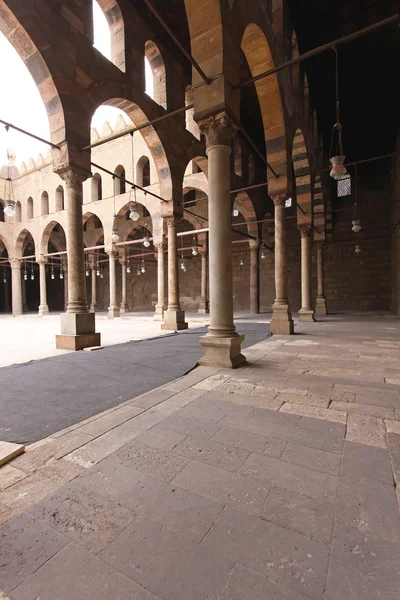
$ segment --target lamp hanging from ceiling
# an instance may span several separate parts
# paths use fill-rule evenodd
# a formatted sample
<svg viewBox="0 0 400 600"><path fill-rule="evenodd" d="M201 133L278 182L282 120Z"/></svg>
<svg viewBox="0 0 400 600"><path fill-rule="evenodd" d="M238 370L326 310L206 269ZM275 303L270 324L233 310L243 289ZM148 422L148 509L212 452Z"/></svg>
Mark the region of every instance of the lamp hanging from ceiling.
<svg viewBox="0 0 400 600"><path fill-rule="evenodd" d="M266 257L266 253L265 250L262 250L261 253L261 258L263 261Z"/></svg>
<svg viewBox="0 0 400 600"><path fill-rule="evenodd" d="M15 158L11 150L7 149L7 177L4 183L4 201L5 205L4 210L4 214L10 217L14 216L15 212L15 206L14 193L12 181L10 174L11 174L11 160ZM10 128L6 127L7 134L9 129Z"/></svg>
<svg viewBox="0 0 400 600"><path fill-rule="evenodd" d="M24 263L24 272L23 277L25 281L28 279L27 269L26 267L26 263Z"/></svg>
<svg viewBox="0 0 400 600"><path fill-rule="evenodd" d="M181 258L180 267L183 272L186 272L186 266L184 258L183 249L183 236L181 236Z"/></svg>
<svg viewBox="0 0 400 600"><path fill-rule="evenodd" d="M332 133L329 156L332 167L329 175L336 180L342 179L347 172L347 170L344 164L345 157L343 149L342 138L342 126L340 120L339 84L338 71L338 54L336 46L334 47L335 55L335 60L336 82L335 90L336 100L336 121L332 129ZM334 150L335 137L336 139L336 145Z"/></svg>
<svg viewBox="0 0 400 600"><path fill-rule="evenodd" d="M63 280L64 278L64 274L62 264L60 267L60 271L59 276L60 280Z"/></svg>
<svg viewBox="0 0 400 600"><path fill-rule="evenodd" d="M143 228L143 246L147 248L151 245L148 233L147 226L147 222L145 221ZM144 207L146 210L146 192L144 192Z"/></svg>
<svg viewBox="0 0 400 600"><path fill-rule="evenodd" d="M358 204L358 193L357 170L357 165L355 165L354 170L354 193L355 197L353 213L352 230L354 232L357 234L361 231L362 228L360 222L360 210Z"/></svg>
<svg viewBox="0 0 400 600"><path fill-rule="evenodd" d="M6 285L7 281L6 267L4 265L3 272L4 270L3 277L3 283L5 283Z"/></svg>
<svg viewBox="0 0 400 600"><path fill-rule="evenodd" d="M134 198L133 203L129 208L130 212L129 217L132 221L136 222L140 219L140 215L138 211L137 212L136 192L136 187L132 185L130 192L130 201L131 203L131 198L132 192L132 190L134 194Z"/></svg>
<svg viewBox="0 0 400 600"><path fill-rule="evenodd" d="M129 257L126 264L126 270L127 274L130 274L131 272L130 262Z"/></svg>
<svg viewBox="0 0 400 600"><path fill-rule="evenodd" d="M115 177L113 174L113 206L114 210L113 219L113 226L111 234L111 238L113 243L117 243L119 241L120 237L118 229L115 222L116 220L115 198Z"/></svg>
<svg viewBox="0 0 400 600"><path fill-rule="evenodd" d="M141 273L144 274L146 271L144 257L142 259L141 269Z"/></svg>
<svg viewBox="0 0 400 600"><path fill-rule="evenodd" d="M193 256L197 256L198 252L198 250L196 242L196 236L193 236L192 247L192 254Z"/></svg>
<svg viewBox="0 0 400 600"><path fill-rule="evenodd" d="M242 251L240 258L239 264L240 266L244 266L243 252Z"/></svg>

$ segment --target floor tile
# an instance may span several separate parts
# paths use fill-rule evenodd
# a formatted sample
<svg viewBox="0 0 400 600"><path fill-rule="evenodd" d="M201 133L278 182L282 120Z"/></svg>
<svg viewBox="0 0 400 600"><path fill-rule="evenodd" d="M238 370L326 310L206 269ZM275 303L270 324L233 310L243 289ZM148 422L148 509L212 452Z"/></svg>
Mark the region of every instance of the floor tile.
<svg viewBox="0 0 400 600"><path fill-rule="evenodd" d="M295 492L321 501L334 502L336 494L338 479L334 476L319 472L303 467L286 463L280 460L269 457L256 454L251 454L244 464L240 471L241 476L247 477L264 484L285 489L289 491Z"/></svg>
<svg viewBox="0 0 400 600"><path fill-rule="evenodd" d="M336 509L336 519L366 535L372 535L393 543L400 543L400 519L394 486L362 478L352 473L343 475L339 484Z"/></svg>
<svg viewBox="0 0 400 600"><path fill-rule="evenodd" d="M222 510L224 506L209 500L173 485L164 483L149 476L147 476L120 497L120 503L139 515L156 523L163 524L174 531L197 542L201 541Z"/></svg>
<svg viewBox="0 0 400 600"><path fill-rule="evenodd" d="M263 507L261 514L261 518L292 530L306 536L329 545L331 538L335 511L333 504L318 501L308 497L281 489L276 488L272 488Z"/></svg>
<svg viewBox="0 0 400 600"><path fill-rule="evenodd" d="M282 427L277 427L272 434L272 438L302 446L313 448L333 453L341 454L343 449L344 441L342 437L336 433L308 430L296 427L292 428Z"/></svg>
<svg viewBox="0 0 400 600"><path fill-rule="evenodd" d="M381 598L387 600L398 600L400 585L400 549L398 545L392 544L381 539L370 537L360 533L344 524L335 524L326 590L326 600L372 600Z"/></svg>
<svg viewBox="0 0 400 600"><path fill-rule="evenodd" d="M44 522L59 532L93 552L98 553L105 547L133 520L135 515L128 509L100 495L92 490L90 491L73 482L65 486L30 509L28 514Z"/></svg>
<svg viewBox="0 0 400 600"><path fill-rule="evenodd" d="M282 460L293 464L310 468L314 470L338 476L340 471L340 467L342 458L341 455L321 450L298 445L296 444L288 443L281 457Z"/></svg>
<svg viewBox="0 0 400 600"><path fill-rule="evenodd" d="M174 448L173 453L187 458L192 459L230 471L237 472L249 455L249 452L230 446L224 445L208 440L203 440L189 436Z"/></svg>
<svg viewBox="0 0 400 600"><path fill-rule="evenodd" d="M152 475L164 481L170 481L190 462L187 458L175 455L168 451L152 448L144 444L133 442L125 446L118 451L112 456L112 460L129 468L131 468L144 474Z"/></svg>
<svg viewBox="0 0 400 600"><path fill-rule="evenodd" d="M221 600L305 600L305 596L299 594L295 591L277 584L269 580L258 573L240 565L236 564L226 587L221 597Z"/></svg>
<svg viewBox="0 0 400 600"><path fill-rule="evenodd" d="M355 474L361 477L393 485L393 474L389 454L385 449L378 448L371 446L346 441L344 448L342 471L343 474Z"/></svg>
<svg viewBox="0 0 400 600"><path fill-rule="evenodd" d="M234 566L234 560L210 549L206 550L176 533L146 519L139 519L124 531L101 555L104 560L121 571L164 600L220 600L220 596L229 578L230 572Z"/></svg>
<svg viewBox="0 0 400 600"><path fill-rule="evenodd" d="M12 600L129 600L160 600L155 596L147 591L137 583L114 569L92 554L79 546L71 543L62 550L29 578L12 593Z"/></svg>
<svg viewBox="0 0 400 600"><path fill-rule="evenodd" d="M142 433L136 439L138 443L143 443L151 447L163 450L172 450L174 447L185 439L186 435L177 433L173 431L163 428L162 425L157 425L149 430Z"/></svg>
<svg viewBox="0 0 400 600"><path fill-rule="evenodd" d="M111 458L107 458L102 461L90 469L86 470L81 476L76 479L76 483L88 490L93 491L112 500L119 501L121 495L133 486L144 475L140 472L126 467L122 465L117 465Z"/></svg>
<svg viewBox="0 0 400 600"><path fill-rule="evenodd" d="M280 457L285 447L286 443L279 440L270 439L264 436L240 430L223 427L211 438L211 441L232 446L255 453L264 454L278 458Z"/></svg>
<svg viewBox="0 0 400 600"><path fill-rule="evenodd" d="M222 513L201 545L207 550L213 551L218 555L225 555L231 558L236 562L296 591L314 600L321 600L325 586L329 552L327 545L307 538L293 531L234 510L227 507Z"/></svg>
<svg viewBox="0 0 400 600"><path fill-rule="evenodd" d="M162 427L185 435L189 435L201 438L202 439L208 439L214 435L219 430L222 425L222 421L215 424L197 420L191 418L183 417L178 413L163 420Z"/></svg>
<svg viewBox="0 0 400 600"><path fill-rule="evenodd" d="M247 477L247 481L241 476L212 466L193 461L172 481L172 484L200 495L219 503L235 507L238 511L242 511L252 514L258 515L267 496L270 487L268 484L251 481Z"/></svg>
<svg viewBox="0 0 400 600"><path fill-rule="evenodd" d="M69 542L69 539L24 512L20 517L8 522L0 528L0 589L9 592L21 583L40 567Z"/></svg>

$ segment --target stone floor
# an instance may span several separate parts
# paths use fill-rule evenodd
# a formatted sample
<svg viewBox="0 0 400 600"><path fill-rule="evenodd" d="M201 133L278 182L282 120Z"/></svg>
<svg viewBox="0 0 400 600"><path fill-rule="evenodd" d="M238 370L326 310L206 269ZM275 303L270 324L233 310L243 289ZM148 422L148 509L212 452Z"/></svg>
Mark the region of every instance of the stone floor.
<svg viewBox="0 0 400 600"><path fill-rule="evenodd" d="M0 590L11 600L160 600L398 600L400 593L400 520L395 488L400 481L400 320L387 315L329 316L321 322L297 325L295 337L274 336L247 349L248 367L234 371L200 367L180 379L38 442L0 471Z"/></svg>

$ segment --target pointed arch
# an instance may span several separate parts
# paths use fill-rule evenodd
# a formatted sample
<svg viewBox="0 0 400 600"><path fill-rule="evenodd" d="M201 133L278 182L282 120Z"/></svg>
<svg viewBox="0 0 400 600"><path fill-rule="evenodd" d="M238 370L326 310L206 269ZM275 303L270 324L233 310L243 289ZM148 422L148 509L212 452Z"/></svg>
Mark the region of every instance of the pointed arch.
<svg viewBox="0 0 400 600"><path fill-rule="evenodd" d="M21 207L21 203L18 201L17 200L15 207L15 211L14 222L17 223L21 222L21 217L22 219L21 212L22 214Z"/></svg>
<svg viewBox="0 0 400 600"><path fill-rule="evenodd" d="M31 232L27 229L23 229L19 234L16 240L15 249L15 256L18 257L26 256L27 254L26 249L33 246L33 253L30 249L28 253L36 254L36 246L35 241Z"/></svg>
<svg viewBox="0 0 400 600"><path fill-rule="evenodd" d="M145 56L148 61L149 62L153 77L153 97L154 101L165 109L167 109L167 98L166 75L166 70L164 60L158 47L151 39L145 42Z"/></svg>
<svg viewBox="0 0 400 600"><path fill-rule="evenodd" d="M114 178L113 186L114 184L114 194L115 196L123 194L126 192L126 184L124 180L126 176L125 169L122 165L118 165L115 169L114 172L116 176L119 176ZM118 177L119 177L123 178L124 179L119 179Z"/></svg>
<svg viewBox="0 0 400 600"><path fill-rule="evenodd" d="M111 60L114 65L118 67L121 71L126 72L125 41L125 28L123 16L119 4L117 0L96 0L105 15L110 30L111 40Z"/></svg>
<svg viewBox="0 0 400 600"><path fill-rule="evenodd" d="M147 156L143 156L139 158L136 167L136 184L142 187L146 187L150 185L150 162Z"/></svg>
<svg viewBox="0 0 400 600"><path fill-rule="evenodd" d="M257 218L255 210L252 202L248 194L244 192L239 192L236 196L234 200L233 207L235 209L243 216L247 224L248 234L258 238L258 229Z"/></svg>
<svg viewBox="0 0 400 600"><path fill-rule="evenodd" d="M284 116L277 74L275 74L255 82L262 116L268 161L279 175L279 180L268 170L268 177L270 194L277 185L280 190L287 190L287 165L286 132ZM267 38L258 25L252 23L247 26L242 39L241 46L253 77L274 67L275 65Z"/></svg>
<svg viewBox="0 0 400 600"><path fill-rule="evenodd" d="M64 189L62 185L60 185L56 188L55 197L55 212L58 212L64 210Z"/></svg>
<svg viewBox="0 0 400 600"><path fill-rule="evenodd" d="M47 192L45 191L43 191L41 195L41 216L44 216L49 214L49 197Z"/></svg>
<svg viewBox="0 0 400 600"><path fill-rule="evenodd" d="M91 201L94 202L101 200L102 200L102 178L100 174L99 173L95 173L92 178L91 183Z"/></svg>
<svg viewBox="0 0 400 600"><path fill-rule="evenodd" d="M29 197L27 201L26 212L26 217L28 221L34 217L34 205L32 197Z"/></svg>
<svg viewBox="0 0 400 600"><path fill-rule="evenodd" d="M304 137L301 129L297 129L294 136L292 153L293 167L295 179L297 210L297 223L308 223L312 222L312 210L311 187L310 167L307 150Z"/></svg>
<svg viewBox="0 0 400 600"><path fill-rule="evenodd" d="M40 244L40 254L44 255L48 253L48 245L51 239L52 243L57 249L57 251L66 251L66 238L65 231L63 227L59 222L55 220L51 220L46 226L43 232Z"/></svg>

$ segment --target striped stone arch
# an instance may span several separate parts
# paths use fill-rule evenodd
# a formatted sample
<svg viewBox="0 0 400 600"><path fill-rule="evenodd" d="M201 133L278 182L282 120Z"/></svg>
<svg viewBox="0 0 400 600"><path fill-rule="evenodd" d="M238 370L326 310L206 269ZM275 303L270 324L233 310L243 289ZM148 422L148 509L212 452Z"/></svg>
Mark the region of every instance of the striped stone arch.
<svg viewBox="0 0 400 600"><path fill-rule="evenodd" d="M54 239L54 236L52 241L53 245L57 248L57 251L62 251L66 250L66 237L65 230L62 224L58 221L52 219L46 226L43 231L41 239L40 248L40 254L43 255L48 252L48 244L52 235L55 226L59 225L62 230L63 236L55 236L57 238L61 237L61 239Z"/></svg>
<svg viewBox="0 0 400 600"><path fill-rule="evenodd" d="M10 253L9 251L8 244L5 238L0 234L0 257L3 253L5 249L6 252L8 257L10 257Z"/></svg>
<svg viewBox="0 0 400 600"><path fill-rule="evenodd" d="M238 210L239 212L244 218L247 224L248 234L253 236L257 239L259 237L258 228L257 218L252 201L249 197L245 192L241 192L236 195L233 204L233 208Z"/></svg>
<svg viewBox="0 0 400 600"><path fill-rule="evenodd" d="M97 0L97 1L105 16L110 29L111 39L111 60L121 71L126 72L125 44L125 29L123 17L119 4L116 0Z"/></svg>
<svg viewBox="0 0 400 600"><path fill-rule="evenodd" d="M269 194L273 195L277 191L287 192L287 152L285 123L280 91L277 75L275 74L255 82L262 116L268 161L280 177L275 177L269 169L267 170L268 176ZM251 23L247 27L243 35L241 46L253 77L276 66L275 65L267 38L258 25Z"/></svg>
<svg viewBox="0 0 400 600"><path fill-rule="evenodd" d="M311 185L310 169L308 155L304 137L301 130L297 128L293 141L292 156L295 181L297 205L297 220L298 224L312 223L312 208Z"/></svg>
<svg viewBox="0 0 400 600"><path fill-rule="evenodd" d="M45 106L49 121L51 138L52 143L58 143L62 141L66 138L66 128L64 112L61 100L53 78L42 55L31 38L22 26L15 15L9 8L4 0L0 0L0 30L15 49L24 63L35 83ZM16 14L26 12L25 3L17 3Z"/></svg>
<svg viewBox="0 0 400 600"><path fill-rule="evenodd" d="M101 228L98 228L91 230L84 231L84 243L85 247L88 246L93 246L98 244L103 237L104 240L104 226L102 221L100 217L95 213L91 212L88 212L83 215L82 220L82 224L85 225L89 218L94 217L98 218L101 224Z"/></svg>
<svg viewBox="0 0 400 600"><path fill-rule="evenodd" d="M319 174L317 174L314 181L313 192L313 210L314 232L314 241L325 241L325 208L322 184L321 179Z"/></svg>
<svg viewBox="0 0 400 600"><path fill-rule="evenodd" d="M167 200L173 199L173 183L171 170L165 149L159 136L153 126L149 126L141 129L141 134L151 153L157 170L158 178L160 185L160 195ZM147 117L143 110L136 104L124 98L111 98L102 103L114 107L124 111L136 127L148 121Z"/></svg>
<svg viewBox="0 0 400 600"><path fill-rule="evenodd" d="M19 258L23 256L27 241L30 237L32 239L34 246L34 254L36 254L36 250L37 246L34 237L30 231L24 228L19 234L16 240L15 247L15 254L14 252L15 257Z"/></svg>

